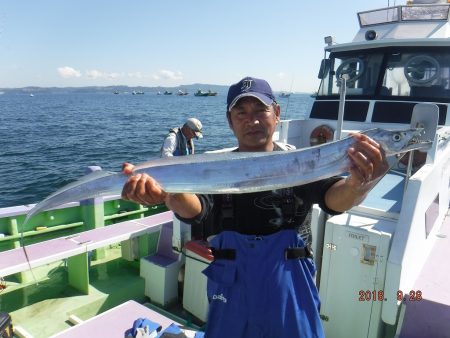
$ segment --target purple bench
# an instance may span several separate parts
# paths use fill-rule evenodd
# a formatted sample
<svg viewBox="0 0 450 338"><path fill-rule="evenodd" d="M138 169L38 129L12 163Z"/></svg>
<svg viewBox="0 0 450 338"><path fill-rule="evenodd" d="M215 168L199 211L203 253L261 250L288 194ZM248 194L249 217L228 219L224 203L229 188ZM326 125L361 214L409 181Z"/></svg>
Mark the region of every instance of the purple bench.
<svg viewBox="0 0 450 338"><path fill-rule="evenodd" d="M89 281L87 266L87 253L95 249L123 241L146 234L159 231L162 225L172 223L173 215L172 211L168 211L140 219L131 220L79 233L78 234L46 241L30 245L25 247L30 262L28 262L22 247L2 252L0 252L0 276L4 277L16 273L28 270L30 266L32 268L51 263L60 260L68 258L69 272L69 284L83 292L87 293Z"/></svg>

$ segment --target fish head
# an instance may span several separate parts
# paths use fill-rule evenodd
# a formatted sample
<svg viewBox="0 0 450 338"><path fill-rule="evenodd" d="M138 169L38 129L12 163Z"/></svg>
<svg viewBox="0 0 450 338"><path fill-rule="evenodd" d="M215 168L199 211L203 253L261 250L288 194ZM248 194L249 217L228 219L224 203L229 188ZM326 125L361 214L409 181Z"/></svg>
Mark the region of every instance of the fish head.
<svg viewBox="0 0 450 338"><path fill-rule="evenodd" d="M422 128L410 128L412 129L398 130L392 130L374 129L364 133L375 141L380 144L387 156L403 153L414 150L421 149L425 150L431 148L432 141L430 140L423 139L424 129Z"/></svg>

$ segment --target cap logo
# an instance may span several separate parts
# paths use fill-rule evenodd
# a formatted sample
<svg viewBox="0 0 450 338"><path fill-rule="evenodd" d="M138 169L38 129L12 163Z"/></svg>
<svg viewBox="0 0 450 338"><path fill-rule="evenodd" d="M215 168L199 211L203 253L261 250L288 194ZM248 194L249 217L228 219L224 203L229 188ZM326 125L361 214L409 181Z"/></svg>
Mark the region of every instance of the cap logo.
<svg viewBox="0 0 450 338"><path fill-rule="evenodd" d="M246 91L250 90L250 89L252 85L253 80L249 79L245 80L242 83L241 91Z"/></svg>

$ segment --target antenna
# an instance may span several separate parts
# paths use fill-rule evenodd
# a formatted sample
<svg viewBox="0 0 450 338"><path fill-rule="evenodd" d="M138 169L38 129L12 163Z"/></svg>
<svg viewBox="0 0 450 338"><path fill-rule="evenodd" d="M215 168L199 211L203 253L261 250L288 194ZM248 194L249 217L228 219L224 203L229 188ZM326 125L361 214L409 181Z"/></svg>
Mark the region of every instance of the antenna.
<svg viewBox="0 0 450 338"><path fill-rule="evenodd" d="M284 119L287 119L288 109L289 108L290 96L292 93L292 89L294 80L294 76L292 76L291 84L290 86L289 95L287 99L288 99L286 107Z"/></svg>

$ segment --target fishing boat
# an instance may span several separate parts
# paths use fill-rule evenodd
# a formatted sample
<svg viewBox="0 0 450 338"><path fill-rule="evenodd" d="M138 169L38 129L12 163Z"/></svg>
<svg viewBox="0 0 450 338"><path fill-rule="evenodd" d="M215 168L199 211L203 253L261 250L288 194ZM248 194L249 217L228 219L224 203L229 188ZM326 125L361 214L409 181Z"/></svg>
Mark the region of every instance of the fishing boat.
<svg viewBox="0 0 450 338"><path fill-rule="evenodd" d="M203 97L208 96L208 92L205 92L199 89L200 90L196 90L198 91L194 93L194 96L201 96Z"/></svg>
<svg viewBox="0 0 450 338"><path fill-rule="evenodd" d="M450 270L446 259L450 254L449 182L450 178L450 47L449 4L419 4L416 0L407 4L357 13L360 27L352 42L337 45L332 37L326 37L325 55L319 71L321 83L306 119L280 121L275 139L303 148L341 138L349 133L376 127L388 129L424 128L424 137L434 142L429 151L411 153L391 164L392 168L375 187L361 204L340 215L330 217L314 205L309 218L313 235L313 247L321 304L320 315L328 338L355 337L450 337ZM193 331L201 331L205 324L208 305L206 297L206 280L201 272L213 259L205 243L191 240L190 227L180 222L163 206L148 207L121 200L118 195L84 201L72 202L36 215L24 226L24 220L33 205L19 206L0 209L0 310L10 315L16 335L38 337L80 337L94 334L121 338L136 318L145 317L156 322L164 329L174 323Z"/></svg>
<svg viewBox="0 0 450 338"><path fill-rule="evenodd" d="M187 91L179 90L178 89L177 95L179 96L183 96L188 95L188 92Z"/></svg>
<svg viewBox="0 0 450 338"><path fill-rule="evenodd" d="M290 97L290 93L285 92L281 92L279 96L279 97L284 98L288 98Z"/></svg>
<svg viewBox="0 0 450 338"><path fill-rule="evenodd" d="M203 97L210 96L216 96L217 94L218 93L210 90L206 91L206 92L199 89L200 90L196 90L198 91L194 93L195 96L199 96Z"/></svg>
<svg viewBox="0 0 450 338"><path fill-rule="evenodd" d="M168 90L164 91L164 93L162 94L166 95L170 95L174 94L170 91L166 91Z"/></svg>

